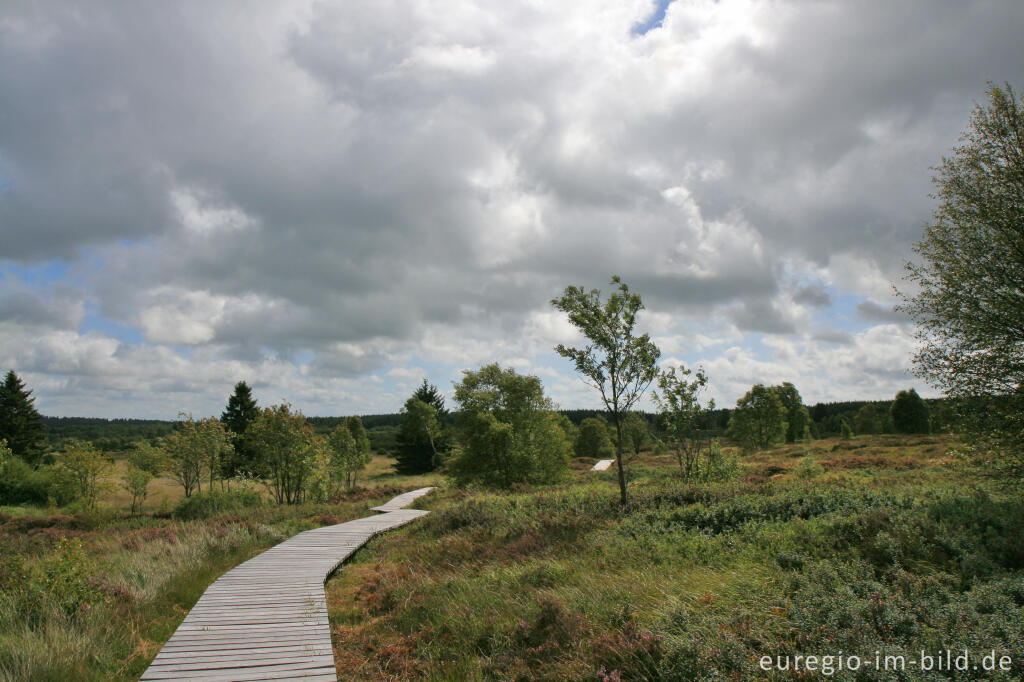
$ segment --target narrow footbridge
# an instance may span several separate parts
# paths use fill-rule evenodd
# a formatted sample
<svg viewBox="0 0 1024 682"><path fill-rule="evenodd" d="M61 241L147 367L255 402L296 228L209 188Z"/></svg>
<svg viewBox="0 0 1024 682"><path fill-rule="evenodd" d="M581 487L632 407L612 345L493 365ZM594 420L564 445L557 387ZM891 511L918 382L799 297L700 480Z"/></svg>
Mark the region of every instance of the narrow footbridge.
<svg viewBox="0 0 1024 682"><path fill-rule="evenodd" d="M374 535L410 522L430 512L401 508L433 489L428 487L400 495L375 509L380 515L305 531L228 571L206 590L143 675L140 680L206 680L215 681L270 680L337 681L332 650L324 587L325 578Z"/></svg>

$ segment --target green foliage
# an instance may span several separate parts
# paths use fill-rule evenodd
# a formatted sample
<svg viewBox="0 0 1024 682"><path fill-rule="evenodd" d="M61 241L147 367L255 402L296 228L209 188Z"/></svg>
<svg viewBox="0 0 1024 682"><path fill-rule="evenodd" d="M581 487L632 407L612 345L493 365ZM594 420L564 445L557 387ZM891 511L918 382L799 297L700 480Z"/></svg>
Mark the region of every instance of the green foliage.
<svg viewBox="0 0 1024 682"><path fill-rule="evenodd" d="M355 625L343 651L353 654L354 677L382 670L395 677L433 679L592 679L605 680L790 679L792 672L761 676L756 664L762 655L882 651L915 660L921 650L1011 654L1024 646L1024 552L1018 537L1024 521L1024 506L1018 494L964 492L977 483L976 472L867 470L845 479L827 462L836 458L819 450L794 463L792 447L767 455L775 462L797 465L795 474L769 482L734 481L697 486L666 477L635 488L626 507L609 500L610 483L583 476L574 484L512 494L444 492L415 534L390 536L361 567L365 574L328 588L332 622ZM908 664L905 676L871 669L856 679L920 679ZM1014 655L1014 669L991 679L1019 679L1022 671ZM887 438L869 442L869 447L920 440ZM417 556L416 571L404 570L410 556ZM355 593L358 602L349 608L341 606Z"/></svg>
<svg viewBox="0 0 1024 682"><path fill-rule="evenodd" d="M258 491L244 487L238 487L226 490L209 490L180 500L173 510L173 516L178 519L187 520L193 520L206 519L218 516L244 512L249 509L262 505L262 498Z"/></svg>
<svg viewBox="0 0 1024 682"><path fill-rule="evenodd" d="M639 414L635 412L629 412L622 424L622 435L625 440L625 444L632 452L634 457L638 457L643 447L649 441L649 431L647 421Z"/></svg>
<svg viewBox="0 0 1024 682"><path fill-rule="evenodd" d="M14 454L36 469L43 463L47 453L46 430L39 415L34 406L34 400L31 396L32 391L26 389L21 379L11 370L7 374L3 383L0 387L0 439L7 440L7 445Z"/></svg>
<svg viewBox="0 0 1024 682"><path fill-rule="evenodd" d="M149 473L153 476L158 476L164 472L168 465L166 454L164 450L144 441L134 443L132 449L127 452L127 461L136 468Z"/></svg>
<svg viewBox="0 0 1024 682"><path fill-rule="evenodd" d="M287 403L263 409L258 418L249 425L246 434L256 451L258 471L269 480L268 485L277 503L297 504L302 501L307 489L326 456L326 445L321 438L314 434L312 426L308 424L301 412L292 413Z"/></svg>
<svg viewBox="0 0 1024 682"><path fill-rule="evenodd" d="M94 509L98 496L105 486L104 477L110 471L111 465L105 456L91 444L80 441L72 440L66 442L60 460L59 467L67 476L73 487L75 498L80 499L88 509Z"/></svg>
<svg viewBox="0 0 1024 682"><path fill-rule="evenodd" d="M630 292L628 286L616 275L610 282L619 289L602 303L599 290L593 289L586 293L582 287L568 286L560 298L551 300L552 305L568 315L569 320L591 343L580 349L559 344L555 349L561 356L571 360L586 382L598 390L614 427L621 504L627 504L626 482L622 458L623 441L622 424L626 414L638 401L657 375L657 362L661 352L647 334L634 336L637 313L644 307L640 296Z"/></svg>
<svg viewBox="0 0 1024 682"><path fill-rule="evenodd" d="M585 457L597 459L609 459L615 456L613 445L604 421L596 418L585 418L578 427L574 447L574 453L576 457Z"/></svg>
<svg viewBox="0 0 1024 682"><path fill-rule="evenodd" d="M778 397L786 411L786 432L785 441L790 443L807 441L810 437L810 416L809 412L802 402L802 398L794 385L789 382L785 382L780 385L771 387Z"/></svg>
<svg viewBox="0 0 1024 682"><path fill-rule="evenodd" d="M660 409L659 416L668 441L676 455L684 480L700 476L702 455L711 443L706 430L702 426L702 418L707 411L714 409L714 400L709 400L706 406L701 404L701 395L707 387L708 379L702 367L694 373L683 365L660 372L657 381L658 389L651 395ZM693 380L686 379L693 374Z"/></svg>
<svg viewBox="0 0 1024 682"><path fill-rule="evenodd" d="M785 439L787 426L786 421L786 409L775 390L758 383L750 391L737 401L737 405L732 414L729 424L729 437L749 450L766 448Z"/></svg>
<svg viewBox="0 0 1024 682"><path fill-rule="evenodd" d="M895 397L890 410L894 428L897 433L910 434L925 434L930 433L930 421L928 407L913 388L906 391L899 391Z"/></svg>
<svg viewBox="0 0 1024 682"><path fill-rule="evenodd" d="M371 444L366 430L359 416L354 415L346 418L343 423L353 438L355 447L355 457L352 462L351 473L351 486L356 486L358 478L358 472L364 469L369 464L372 459Z"/></svg>
<svg viewBox="0 0 1024 682"><path fill-rule="evenodd" d="M445 406L443 396L436 386L431 384L424 378L422 384L414 392L412 397L424 403L433 407L439 420L443 421L448 416L448 412Z"/></svg>
<svg viewBox="0 0 1024 682"><path fill-rule="evenodd" d="M850 440L854 435L849 422L843 417L840 422L840 431L842 440Z"/></svg>
<svg viewBox="0 0 1024 682"><path fill-rule="evenodd" d="M6 441L0 439L0 504L26 504L43 505L51 498L58 499L62 503L70 502L72 495L57 495L53 488L53 469L48 467L35 470L19 457L15 456L6 445Z"/></svg>
<svg viewBox="0 0 1024 682"><path fill-rule="evenodd" d="M882 419L873 404L866 404L858 410L854 419L854 427L859 434L865 435L882 433L884 426Z"/></svg>
<svg viewBox="0 0 1024 682"><path fill-rule="evenodd" d="M182 486L186 497L202 490L202 480L204 475L208 475L210 489L221 474L223 461L230 458L233 448L230 436L223 423L213 418L203 419L197 422L190 415L182 413L175 432L163 440L162 446L167 458L172 475Z"/></svg>
<svg viewBox="0 0 1024 682"><path fill-rule="evenodd" d="M131 495L131 503L130 510L133 515L141 511L141 506L148 494L148 487L153 478L153 474L130 464L126 467L122 477L122 485L127 492Z"/></svg>
<svg viewBox="0 0 1024 682"><path fill-rule="evenodd" d="M112 450L126 450L135 442L141 440L155 442L173 431L174 425L173 421L118 418L114 419L75 417L54 417L45 415L41 417L46 429L50 444L58 444L70 438L93 442L97 448L105 451Z"/></svg>
<svg viewBox="0 0 1024 682"><path fill-rule="evenodd" d="M408 399L403 408L403 421L397 437L396 458L396 469L402 474L419 474L434 470L439 464L439 455L436 445L441 429L435 405L421 400L413 396Z"/></svg>
<svg viewBox="0 0 1024 682"><path fill-rule="evenodd" d="M332 495L343 486L349 488L354 485L356 472L365 465L363 457L356 440L352 436L350 430L345 424L341 424L332 431L327 440L328 454L328 477L332 484Z"/></svg>
<svg viewBox="0 0 1024 682"><path fill-rule="evenodd" d="M1009 83L1002 87L989 83L987 104L975 106L968 125L951 157L943 158L933 182L937 190L938 207L915 250L923 262L907 264L907 278L916 294L903 294L902 308L914 319L921 344L914 358L916 372L950 396L972 399L981 396L1013 396L1024 383L1024 364L1019 360L1024 352L1024 232L1020 228L1024 215L1024 110ZM1012 411L996 412L965 422L984 447L993 447L1024 469L1024 446Z"/></svg>
<svg viewBox="0 0 1024 682"><path fill-rule="evenodd" d="M223 475L229 478L241 473L254 473L256 453L251 443L246 440L244 435L248 427L259 415L259 409L256 401L252 396L251 389L245 381L240 381L235 386L220 420L233 435L234 450L223 460L222 467Z"/></svg>
<svg viewBox="0 0 1024 682"><path fill-rule="evenodd" d="M430 385L425 378L422 384L406 402L402 412L402 421L396 439L395 453L397 471L406 474L419 474L432 471L439 466L450 448L449 436L442 423L448 413L444 406L444 399L436 386ZM421 405L431 408L426 410Z"/></svg>
<svg viewBox="0 0 1024 682"><path fill-rule="evenodd" d="M813 479L821 475L825 471L821 465L812 454L806 453L800 460L795 472L797 477L801 479L808 480Z"/></svg>
<svg viewBox="0 0 1024 682"><path fill-rule="evenodd" d="M544 395L539 377L518 375L512 368L503 370L496 364L490 364L476 371L465 371L463 379L455 388L455 398L461 408L457 420L460 437L461 449L450 462L448 471L457 485L479 483L488 486L508 488L517 483L547 483L559 481L566 475L571 447L561 426L559 416L552 412L552 404Z"/></svg>

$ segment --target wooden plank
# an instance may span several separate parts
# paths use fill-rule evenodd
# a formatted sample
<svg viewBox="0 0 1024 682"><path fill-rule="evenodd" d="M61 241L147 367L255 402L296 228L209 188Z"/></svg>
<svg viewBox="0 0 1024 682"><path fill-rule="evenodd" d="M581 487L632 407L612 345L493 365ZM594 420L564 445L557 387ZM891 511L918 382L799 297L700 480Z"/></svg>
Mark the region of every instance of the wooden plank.
<svg viewBox="0 0 1024 682"><path fill-rule="evenodd" d="M206 590L142 676L141 680L273 680L277 679L336 680L324 588L326 577L375 535L406 524L429 513L421 510L400 509L433 488L425 488L400 495L376 509L382 515L305 531L226 572Z"/></svg>

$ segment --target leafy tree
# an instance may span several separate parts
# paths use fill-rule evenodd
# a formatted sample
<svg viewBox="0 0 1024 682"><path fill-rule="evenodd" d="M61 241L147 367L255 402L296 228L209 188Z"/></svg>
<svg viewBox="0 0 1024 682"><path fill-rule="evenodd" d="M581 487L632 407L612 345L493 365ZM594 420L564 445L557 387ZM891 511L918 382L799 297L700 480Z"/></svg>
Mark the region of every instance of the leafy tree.
<svg viewBox="0 0 1024 682"><path fill-rule="evenodd" d="M142 504L148 495L148 487L154 476L149 472L130 464L125 469L122 475L122 484L124 488L131 496L131 505L130 509L132 515L137 514L141 509Z"/></svg>
<svg viewBox="0 0 1024 682"><path fill-rule="evenodd" d="M357 441L353 438L349 429L345 424L339 424L330 434L327 440L328 452L328 477L332 485L332 493L343 486L349 488L353 487L355 478L354 474L362 463L362 458Z"/></svg>
<svg viewBox="0 0 1024 682"><path fill-rule="evenodd" d="M231 439L223 423L213 418L203 419L197 422L189 414L180 413L176 431L163 440L163 448L169 462L172 475L183 487L185 496L190 497L193 492L201 492L202 477L208 474L210 489L221 474L222 461L232 453Z"/></svg>
<svg viewBox="0 0 1024 682"><path fill-rule="evenodd" d="M131 514L134 515L141 511L141 506L148 495L150 482L162 471L165 465L165 456L163 451L147 442L143 441L134 444L133 449L128 453L126 467L122 475L122 486L131 496Z"/></svg>
<svg viewBox="0 0 1024 682"><path fill-rule="evenodd" d="M152 474L154 477L160 475L167 467L166 454L162 449L157 447L146 441L141 441L133 444L133 448L128 453L127 459L129 463L137 468Z"/></svg>
<svg viewBox="0 0 1024 682"><path fill-rule="evenodd" d="M913 284L900 306L916 323L920 345L914 359L916 372L948 395L965 401L970 410L966 425L984 448L1002 452L1012 465L1024 469L1024 319L1024 110L1009 84L1001 88L989 82L987 105L975 105L968 125L951 157L944 157L933 180L939 205L915 250L923 261L907 264L907 279Z"/></svg>
<svg viewBox="0 0 1024 682"><path fill-rule="evenodd" d="M728 432L730 437L747 449L764 449L775 443L783 441L786 434L786 409L775 391L761 384L752 387L750 391L738 400L729 423Z"/></svg>
<svg viewBox="0 0 1024 682"><path fill-rule="evenodd" d="M614 447L609 436L606 424L603 420L591 417L583 420L578 428L574 446L574 453L576 457L586 457L598 459L612 458L614 454Z"/></svg>
<svg viewBox="0 0 1024 682"><path fill-rule="evenodd" d="M873 404L867 404L860 408L857 412L854 418L854 427L859 434L877 434L882 432L884 427L883 421Z"/></svg>
<svg viewBox="0 0 1024 682"><path fill-rule="evenodd" d="M325 455L326 445L321 438L317 437L301 412L292 413L288 403L262 409L258 418L249 425L246 433L256 449L258 471L268 479L268 486L278 503L297 504L303 500L306 490Z"/></svg>
<svg viewBox="0 0 1024 682"><path fill-rule="evenodd" d="M352 463L350 488L355 486L357 482L358 472L362 470L369 464L372 459L372 455L370 441L366 430L359 416L350 416L345 419L343 423L353 438L355 446L355 457Z"/></svg>
<svg viewBox="0 0 1024 682"><path fill-rule="evenodd" d="M894 428L897 433L910 434L926 434L930 432L930 423L928 407L913 388L897 393L890 409Z"/></svg>
<svg viewBox="0 0 1024 682"><path fill-rule="evenodd" d="M255 466L256 453L252 444L246 441L244 435L250 423L258 417L260 412L257 402L252 396L251 387L244 381L239 381L234 388L234 392L229 398L226 408L219 419L233 435L234 445L233 456L225 460L223 468L224 475L229 478L240 473L252 473Z"/></svg>
<svg viewBox="0 0 1024 682"><path fill-rule="evenodd" d="M581 331L590 343L582 348L566 347L560 343L555 349L561 356L572 360L585 381L598 389L615 431L616 455L621 504L627 504L626 482L622 456L623 444L622 428L626 413L634 406L657 375L657 362L661 352L646 334L634 336L637 312L644 308L640 295L630 293L628 286L617 276L612 276L611 284L618 285L618 291L610 295L607 301L601 302L599 290L584 291L582 287L567 286L561 297L551 301L552 305L568 315L570 322Z"/></svg>
<svg viewBox="0 0 1024 682"><path fill-rule="evenodd" d="M81 499L89 509L94 508L99 494L104 488L104 476L110 471L110 464L106 457L90 443L72 439L65 443L60 463L61 467L73 483L77 498Z"/></svg>
<svg viewBox="0 0 1024 682"><path fill-rule="evenodd" d="M657 381L658 387L652 397L660 409L660 419L667 435L667 439L675 452L683 477L688 480L700 474L702 453L710 446L710 440L706 431L701 428L701 418L708 411L714 409L714 402L709 400L706 407L701 405L701 395L709 382L703 368L698 368L695 373L684 366L661 371Z"/></svg>
<svg viewBox="0 0 1024 682"><path fill-rule="evenodd" d="M794 385L789 382L785 382L779 386L772 387L786 411L786 421L787 425L785 441L790 443L809 440L810 436L809 426L811 421L809 412L802 402L802 398Z"/></svg>
<svg viewBox="0 0 1024 682"><path fill-rule="evenodd" d="M413 474L424 473L434 470L438 464L437 440L440 434L440 426L437 416L436 407L413 396L406 401L402 412L403 420L396 439L396 469L401 473Z"/></svg>
<svg viewBox="0 0 1024 682"><path fill-rule="evenodd" d="M635 412L632 412L627 415L622 427L622 432L625 439L625 445L631 449L634 457L638 456L649 438L649 433L647 421L639 414Z"/></svg>
<svg viewBox="0 0 1024 682"><path fill-rule="evenodd" d="M854 434L849 422L844 416L840 420L840 424L841 440L851 440Z"/></svg>
<svg viewBox="0 0 1024 682"><path fill-rule="evenodd" d="M31 396L32 391L27 389L21 380L12 369L7 374L0 390L0 437L6 440L11 451L37 470L47 454L46 431L41 418L34 405L34 400Z"/></svg>
<svg viewBox="0 0 1024 682"><path fill-rule="evenodd" d="M566 415L560 412L556 413L556 420L559 427L563 432L567 441L571 443L575 443L578 435L578 429Z"/></svg>
<svg viewBox="0 0 1024 682"><path fill-rule="evenodd" d="M570 446L550 400L545 397L539 377L518 375L513 369L502 370L497 364L491 364L474 371L465 371L463 379L455 388L455 398L461 408L457 418L462 448L450 462L449 472L458 486L476 482L488 486L508 488L517 483L548 483L562 479L567 474Z"/></svg>

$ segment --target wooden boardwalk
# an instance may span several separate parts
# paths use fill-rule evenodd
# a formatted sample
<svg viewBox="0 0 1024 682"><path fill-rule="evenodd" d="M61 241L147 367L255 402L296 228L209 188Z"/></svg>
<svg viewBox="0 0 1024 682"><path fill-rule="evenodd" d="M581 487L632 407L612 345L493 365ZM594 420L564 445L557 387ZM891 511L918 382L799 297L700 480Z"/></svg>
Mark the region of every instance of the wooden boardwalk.
<svg viewBox="0 0 1024 682"><path fill-rule="evenodd" d="M376 516L305 531L228 571L207 589L147 669L140 680L303 680L309 682L336 679L324 588L326 577L374 535L407 523L430 512L401 508L433 489L428 487L406 493L375 509L385 513Z"/></svg>

